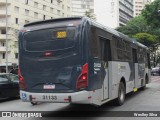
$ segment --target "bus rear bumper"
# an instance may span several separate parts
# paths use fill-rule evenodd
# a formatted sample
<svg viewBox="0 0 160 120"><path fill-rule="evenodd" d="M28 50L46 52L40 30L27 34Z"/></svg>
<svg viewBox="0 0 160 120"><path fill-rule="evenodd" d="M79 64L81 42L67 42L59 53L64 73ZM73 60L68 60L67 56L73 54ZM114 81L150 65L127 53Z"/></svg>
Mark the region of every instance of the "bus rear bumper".
<svg viewBox="0 0 160 120"><path fill-rule="evenodd" d="M33 93L20 90L20 97L22 101L27 102L46 102L61 103L75 103L90 104L92 103L90 93L89 91L83 91L71 93Z"/></svg>

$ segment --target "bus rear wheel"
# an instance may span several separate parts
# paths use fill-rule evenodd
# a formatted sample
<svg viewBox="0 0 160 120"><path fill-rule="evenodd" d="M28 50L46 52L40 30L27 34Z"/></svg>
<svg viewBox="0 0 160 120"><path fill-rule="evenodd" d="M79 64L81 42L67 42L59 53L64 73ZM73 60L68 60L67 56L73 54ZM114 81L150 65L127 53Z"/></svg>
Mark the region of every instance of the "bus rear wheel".
<svg viewBox="0 0 160 120"><path fill-rule="evenodd" d="M125 99L125 87L123 82L120 82L118 92L118 97L115 102L117 103L115 104L119 106L122 105L124 103Z"/></svg>

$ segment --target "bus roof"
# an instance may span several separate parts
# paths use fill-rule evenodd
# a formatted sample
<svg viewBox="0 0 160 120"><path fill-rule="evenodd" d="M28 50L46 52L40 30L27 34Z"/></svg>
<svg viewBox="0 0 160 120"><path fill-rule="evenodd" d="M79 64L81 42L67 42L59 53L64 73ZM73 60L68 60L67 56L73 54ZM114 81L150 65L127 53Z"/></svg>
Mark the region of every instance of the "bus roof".
<svg viewBox="0 0 160 120"><path fill-rule="evenodd" d="M70 20L78 20L83 18L81 17L68 17L66 18L59 18L46 20L33 22L31 23L25 24L24 27L26 27L34 25L39 25L45 23L50 23L59 21Z"/></svg>
<svg viewBox="0 0 160 120"><path fill-rule="evenodd" d="M122 33L117 31L114 29L108 27L96 22L97 21L94 21L88 18L91 22L91 24L95 25L95 26L100 28L113 34L114 35L123 39L126 41L128 41L132 43L137 45L138 46L142 47L146 49L148 49L148 47L139 42L135 39L133 39L126 35Z"/></svg>
<svg viewBox="0 0 160 120"><path fill-rule="evenodd" d="M36 25L39 25L47 23L51 23L59 21L74 20L80 20L80 19L85 21L89 21L90 25L93 25L110 33L116 36L121 38L126 41L136 44L136 45L147 49L147 46L144 45L138 42L137 41L136 39L132 39L126 35L120 32L116 31L116 30L103 25L95 21L94 21L91 19L87 17L84 17L81 16L77 17L73 17L59 18L46 20L33 22L31 23L25 24L24 27L28 27Z"/></svg>

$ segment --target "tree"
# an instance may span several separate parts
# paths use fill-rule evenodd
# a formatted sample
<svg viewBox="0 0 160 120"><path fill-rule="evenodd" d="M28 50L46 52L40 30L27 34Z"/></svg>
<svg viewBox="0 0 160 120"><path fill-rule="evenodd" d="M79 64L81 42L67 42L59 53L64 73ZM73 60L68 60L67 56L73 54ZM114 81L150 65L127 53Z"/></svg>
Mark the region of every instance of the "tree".
<svg viewBox="0 0 160 120"><path fill-rule="evenodd" d="M137 41L147 46L147 48L148 46L150 50L151 62L152 66L154 66L154 67L158 64L160 57L159 58L159 53L157 51L158 47L157 36L152 35L147 33L139 33L133 36L133 37L137 39Z"/></svg>
<svg viewBox="0 0 160 120"><path fill-rule="evenodd" d="M153 45L157 43L157 36L152 35L147 33L139 33L133 36L133 37L137 39L137 41L147 46L147 47L151 47Z"/></svg>
<svg viewBox="0 0 160 120"><path fill-rule="evenodd" d="M156 28L158 29L152 29L148 32L151 34L156 35L159 41L158 41L160 44L160 28Z"/></svg>
<svg viewBox="0 0 160 120"><path fill-rule="evenodd" d="M118 31L123 33L131 37L136 34L139 33L144 32L148 32L149 30L149 28L146 21L143 16L138 16L134 18L125 25L127 26L118 27L117 29Z"/></svg>
<svg viewBox="0 0 160 120"><path fill-rule="evenodd" d="M96 20L96 18L95 14L92 13L90 9L89 11L86 11L84 15L85 16L94 20Z"/></svg>
<svg viewBox="0 0 160 120"><path fill-rule="evenodd" d="M156 28L160 28L160 0L156 0L150 4L148 4L146 5L144 11L143 9L142 14L147 22L147 24L151 26L151 27L155 29Z"/></svg>

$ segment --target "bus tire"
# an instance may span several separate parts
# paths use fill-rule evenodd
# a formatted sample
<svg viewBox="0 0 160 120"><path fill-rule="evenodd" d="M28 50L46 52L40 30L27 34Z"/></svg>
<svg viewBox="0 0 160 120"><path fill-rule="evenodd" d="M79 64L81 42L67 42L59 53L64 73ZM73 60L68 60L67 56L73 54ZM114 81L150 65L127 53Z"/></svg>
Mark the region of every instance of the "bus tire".
<svg viewBox="0 0 160 120"><path fill-rule="evenodd" d="M116 105L120 106L124 103L125 99L125 86L123 82L120 82L118 92L118 97L115 102L116 102Z"/></svg>
<svg viewBox="0 0 160 120"><path fill-rule="evenodd" d="M32 105L37 105L39 103L37 102L31 102Z"/></svg>

